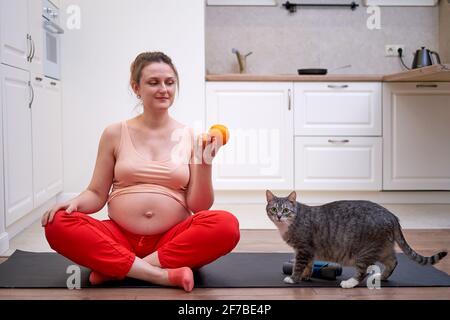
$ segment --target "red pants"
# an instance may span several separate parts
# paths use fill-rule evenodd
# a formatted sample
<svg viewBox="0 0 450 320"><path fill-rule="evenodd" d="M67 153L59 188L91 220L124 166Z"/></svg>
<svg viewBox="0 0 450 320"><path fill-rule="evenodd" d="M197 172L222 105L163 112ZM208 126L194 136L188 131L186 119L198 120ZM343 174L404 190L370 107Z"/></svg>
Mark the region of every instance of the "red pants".
<svg viewBox="0 0 450 320"><path fill-rule="evenodd" d="M229 212L218 210L205 210L192 215L163 234L144 236L133 234L121 228L113 220L105 220L101 221L79 212L73 212L69 215L63 211L57 212L53 221L45 226L45 234L50 245L54 250L76 263L108 276L121 279L127 275L137 255L140 259L158 250L158 257L162 268L175 268L186 266L195 269L207 264L228 253L237 245L240 237L238 220Z"/></svg>

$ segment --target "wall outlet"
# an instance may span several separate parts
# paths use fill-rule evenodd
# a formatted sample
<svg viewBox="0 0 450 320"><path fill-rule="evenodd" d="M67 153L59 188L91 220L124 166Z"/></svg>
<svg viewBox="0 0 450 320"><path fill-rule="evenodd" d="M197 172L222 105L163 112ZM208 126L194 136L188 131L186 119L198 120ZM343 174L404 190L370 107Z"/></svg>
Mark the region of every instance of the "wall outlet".
<svg viewBox="0 0 450 320"><path fill-rule="evenodd" d="M403 57L405 54L405 46L403 45L386 45L385 48L385 56L388 57L398 57L398 49L401 48L402 48L403 52Z"/></svg>

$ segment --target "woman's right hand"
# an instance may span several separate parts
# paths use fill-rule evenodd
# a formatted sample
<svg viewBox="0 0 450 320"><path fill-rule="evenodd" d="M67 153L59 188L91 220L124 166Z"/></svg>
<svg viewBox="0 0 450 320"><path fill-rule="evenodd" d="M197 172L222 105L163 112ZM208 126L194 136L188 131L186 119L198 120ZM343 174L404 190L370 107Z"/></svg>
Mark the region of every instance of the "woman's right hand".
<svg viewBox="0 0 450 320"><path fill-rule="evenodd" d="M41 219L41 223L44 228L47 224L52 222L56 213L61 210L65 210L66 214L71 214L72 212L77 210L78 205L76 201L72 200L67 202L57 204L50 209L45 212Z"/></svg>

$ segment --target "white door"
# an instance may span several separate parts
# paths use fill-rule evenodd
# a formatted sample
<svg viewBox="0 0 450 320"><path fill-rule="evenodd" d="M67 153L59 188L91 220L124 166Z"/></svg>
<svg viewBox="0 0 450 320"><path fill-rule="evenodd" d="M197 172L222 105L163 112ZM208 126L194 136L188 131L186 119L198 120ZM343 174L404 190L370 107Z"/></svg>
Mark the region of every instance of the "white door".
<svg viewBox="0 0 450 320"><path fill-rule="evenodd" d="M43 30L42 25L43 21L42 14L42 1L32 0L28 0L28 7L29 33L31 37L31 59L29 69L31 73L42 74L43 72Z"/></svg>
<svg viewBox="0 0 450 320"><path fill-rule="evenodd" d="M354 136L381 136L381 124L382 120L381 111L381 84L376 82L352 82L348 83L336 82L326 83L315 82L311 83L295 83L295 113L294 111L295 134L305 136L316 135L327 136L331 135Z"/></svg>
<svg viewBox="0 0 450 320"><path fill-rule="evenodd" d="M32 96L29 84L29 73L23 70L2 65L2 93L3 99L2 103L3 119L3 137L4 141L3 146L4 157L6 224L7 226L14 222L33 209L32 160L31 121L30 103Z"/></svg>
<svg viewBox="0 0 450 320"><path fill-rule="evenodd" d="M385 83L383 89L384 166L383 179L383 189L388 190L450 190L450 83Z"/></svg>
<svg viewBox="0 0 450 320"><path fill-rule="evenodd" d="M230 140L220 151L214 162L213 179L215 188L225 190L242 190L253 189L257 190L274 189L293 189L293 120L291 96L292 92L292 83L248 82L208 82L206 86L207 129L211 124L220 123L228 127L230 131Z"/></svg>
<svg viewBox="0 0 450 320"><path fill-rule="evenodd" d="M32 79L32 83L35 94L35 99L31 109L32 111L33 163L34 197L34 203L35 207L39 206L62 190L62 151L61 112L60 89L59 82L40 76L33 75Z"/></svg>
<svg viewBox="0 0 450 320"><path fill-rule="evenodd" d="M28 0L0 0L0 20L1 62L13 66L24 69L28 69L28 63L27 59L31 50L31 43L28 39Z"/></svg>
<svg viewBox="0 0 450 320"><path fill-rule="evenodd" d="M381 181L382 171L382 137L295 137L295 189L302 190L381 190L382 185Z"/></svg>

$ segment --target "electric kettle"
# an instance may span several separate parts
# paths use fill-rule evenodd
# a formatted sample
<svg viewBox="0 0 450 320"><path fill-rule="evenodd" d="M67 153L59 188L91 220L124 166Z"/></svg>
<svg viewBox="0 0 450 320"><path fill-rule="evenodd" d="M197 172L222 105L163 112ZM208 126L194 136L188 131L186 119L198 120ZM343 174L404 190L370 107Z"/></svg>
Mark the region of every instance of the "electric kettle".
<svg viewBox="0 0 450 320"><path fill-rule="evenodd" d="M412 65L413 69L432 65L433 64L441 64L440 58L438 53L434 51L431 51L425 48L426 47L422 47L416 51ZM435 55L437 61L433 61L432 56L433 55Z"/></svg>

